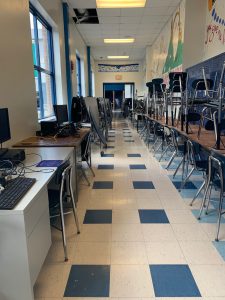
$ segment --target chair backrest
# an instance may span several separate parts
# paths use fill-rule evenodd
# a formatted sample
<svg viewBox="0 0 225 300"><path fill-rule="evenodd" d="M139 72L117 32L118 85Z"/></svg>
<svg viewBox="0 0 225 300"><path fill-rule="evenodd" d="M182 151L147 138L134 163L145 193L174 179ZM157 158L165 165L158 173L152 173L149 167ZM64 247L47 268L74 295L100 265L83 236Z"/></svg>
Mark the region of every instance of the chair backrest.
<svg viewBox="0 0 225 300"><path fill-rule="evenodd" d="M196 168L197 168L196 165L196 154L193 142L189 140L187 140L186 143L187 150L186 151L187 155L187 159L189 163L190 163Z"/></svg>
<svg viewBox="0 0 225 300"><path fill-rule="evenodd" d="M221 188L223 190L224 177L225 167L225 157L222 155L214 151L212 151L210 156L209 157L209 171L208 175L211 182L212 181L216 179L219 179Z"/></svg>
<svg viewBox="0 0 225 300"><path fill-rule="evenodd" d="M62 181L64 171L69 167L71 166L70 161L68 160L64 162L58 167L54 178L55 182L56 185L60 185Z"/></svg>
<svg viewBox="0 0 225 300"><path fill-rule="evenodd" d="M196 90L197 91L206 91L206 85L204 79L197 79L193 81L192 84L192 88ZM212 89L214 85L214 81L211 79L206 79L208 87L208 89Z"/></svg>
<svg viewBox="0 0 225 300"><path fill-rule="evenodd" d="M186 89L187 73L185 72L172 72L170 73L169 74L169 80L170 78L169 87L170 91L176 93L184 92Z"/></svg>
<svg viewBox="0 0 225 300"><path fill-rule="evenodd" d="M161 92L163 92L163 85L162 87L163 83L163 79L161 78L156 78L152 80L153 88L153 92L163 93Z"/></svg>

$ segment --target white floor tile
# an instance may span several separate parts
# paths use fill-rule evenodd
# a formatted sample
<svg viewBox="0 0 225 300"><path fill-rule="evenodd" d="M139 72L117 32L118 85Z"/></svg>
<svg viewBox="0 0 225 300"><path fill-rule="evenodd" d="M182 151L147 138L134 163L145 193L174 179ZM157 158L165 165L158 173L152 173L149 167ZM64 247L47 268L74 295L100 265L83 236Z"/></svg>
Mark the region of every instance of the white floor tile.
<svg viewBox="0 0 225 300"><path fill-rule="evenodd" d="M217 251L216 249L211 242L199 241L192 242L194 241L189 241L187 242L180 242L180 246L188 263L190 264L199 265L204 264L213 265L224 264L224 261Z"/></svg>
<svg viewBox="0 0 225 300"><path fill-rule="evenodd" d="M141 224L144 237L144 240L147 242L170 241L175 241L176 239L175 235L172 229L170 224Z"/></svg>
<svg viewBox="0 0 225 300"><path fill-rule="evenodd" d="M141 266L131 265L127 266L121 265L112 265L111 270L110 297L116 297L120 298L124 297L126 298L141 297L153 297L154 293L150 275L149 266Z"/></svg>
<svg viewBox="0 0 225 300"><path fill-rule="evenodd" d="M140 265L145 264L147 265L148 263L145 246L143 242L114 242L112 243L111 254L111 264L122 265Z"/></svg>
<svg viewBox="0 0 225 300"><path fill-rule="evenodd" d="M150 242L146 243L146 248L148 259L149 264L185 264L186 260L179 245L176 241L172 242L168 241L160 242Z"/></svg>
<svg viewBox="0 0 225 300"><path fill-rule="evenodd" d="M193 275L200 290L201 295L205 297L225 297L225 290L224 286L225 278L225 266L219 266L211 265L195 266L191 265L190 267Z"/></svg>

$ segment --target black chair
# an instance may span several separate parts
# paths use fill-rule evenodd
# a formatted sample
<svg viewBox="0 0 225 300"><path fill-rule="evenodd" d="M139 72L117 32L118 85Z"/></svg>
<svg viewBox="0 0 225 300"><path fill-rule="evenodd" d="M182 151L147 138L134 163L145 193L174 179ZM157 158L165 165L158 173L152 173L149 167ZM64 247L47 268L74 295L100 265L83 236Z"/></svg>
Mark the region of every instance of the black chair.
<svg viewBox="0 0 225 300"><path fill-rule="evenodd" d="M205 175L207 168L207 163L206 152L201 149L199 144L193 142L189 140L186 141L185 158L183 162L183 172L181 173L184 173L184 168L186 164L186 166L187 176L182 181L181 186L179 190L183 189L194 171L198 171L203 172L204 176ZM192 201L192 204L197 197L200 192L203 188L202 186L201 189L197 194ZM189 170L190 166L191 168L190 172Z"/></svg>
<svg viewBox="0 0 225 300"><path fill-rule="evenodd" d="M212 151L211 155L209 156L208 163L208 173L206 187L204 195L201 206L200 213L198 218L200 221L200 219L205 206L206 208L205 213L208 214L208 210L210 202L211 201L216 201L210 199L211 197L211 192L213 185L216 189L220 189L220 193L218 201L218 223L215 241L219 241L219 235L222 215L225 214L225 212L223 209L223 201L225 192L224 187L225 189L225 180L224 176L225 172L225 159L224 155L220 154L217 152ZM207 195L208 197L208 203L206 203L207 201Z"/></svg>
<svg viewBox="0 0 225 300"><path fill-rule="evenodd" d="M57 171L54 177L51 181L48 186L49 208L50 217L51 225L62 232L62 236L63 244L64 251L65 261L68 261L67 247L66 240L66 233L64 215L66 213L66 209L71 211L71 207L74 215L74 218L77 230L77 234L81 233L80 232L79 225L74 197L72 185L72 166L68 160L58 167ZM59 217L61 226L59 227L52 221Z"/></svg>

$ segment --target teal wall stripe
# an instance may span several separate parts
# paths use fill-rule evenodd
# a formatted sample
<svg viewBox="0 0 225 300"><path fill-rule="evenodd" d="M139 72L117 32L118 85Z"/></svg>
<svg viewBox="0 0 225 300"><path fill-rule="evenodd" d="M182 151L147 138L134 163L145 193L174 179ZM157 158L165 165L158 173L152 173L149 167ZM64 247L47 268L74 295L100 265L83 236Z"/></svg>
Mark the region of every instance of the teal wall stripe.
<svg viewBox="0 0 225 300"><path fill-rule="evenodd" d="M67 82L67 90L68 102L69 118L70 116L72 99L72 81L71 74L70 55L69 36L69 8L67 3L63 3L63 11L64 29L65 48L66 70Z"/></svg>
<svg viewBox="0 0 225 300"><path fill-rule="evenodd" d="M89 46L87 46L87 55L88 71L88 96L91 96L89 97L93 96L92 85L92 79L91 64L91 47Z"/></svg>

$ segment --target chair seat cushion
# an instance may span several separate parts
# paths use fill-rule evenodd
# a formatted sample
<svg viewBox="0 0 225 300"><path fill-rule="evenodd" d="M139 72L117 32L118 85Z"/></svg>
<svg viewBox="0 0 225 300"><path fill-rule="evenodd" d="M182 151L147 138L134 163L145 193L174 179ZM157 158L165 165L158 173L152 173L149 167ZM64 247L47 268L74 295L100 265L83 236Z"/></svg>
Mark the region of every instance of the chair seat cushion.
<svg viewBox="0 0 225 300"><path fill-rule="evenodd" d="M197 168L204 170L207 170L208 168L208 161L207 160L203 160L199 161L201 160L197 161L196 160L196 164Z"/></svg>

